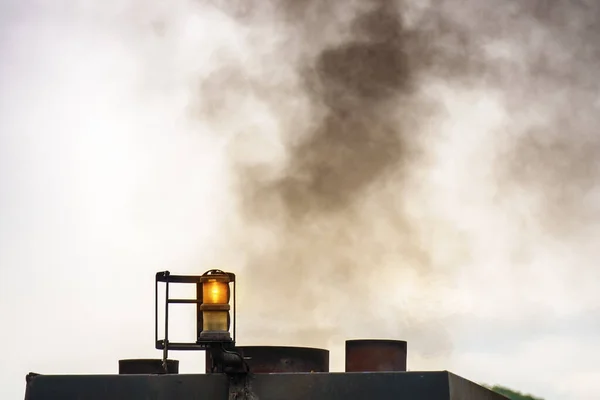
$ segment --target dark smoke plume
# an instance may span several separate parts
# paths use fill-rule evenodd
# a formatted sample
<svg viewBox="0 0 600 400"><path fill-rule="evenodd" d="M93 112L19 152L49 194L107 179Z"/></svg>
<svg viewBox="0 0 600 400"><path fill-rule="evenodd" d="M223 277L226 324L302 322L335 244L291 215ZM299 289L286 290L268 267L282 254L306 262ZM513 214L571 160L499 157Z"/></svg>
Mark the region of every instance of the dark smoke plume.
<svg viewBox="0 0 600 400"><path fill-rule="evenodd" d="M451 217L438 218L443 200L427 197L438 190L429 180L435 168L451 168L457 163L437 153L445 140L446 121L458 121L461 129L480 130L482 160L462 177L466 182L448 182L464 190L465 199L481 198L488 214L505 215L512 225L531 229L509 244L523 263L530 259L527 242L546 235L569 235L596 211L578 201L595 186L598 141L595 129L597 74L589 67L598 61L598 22L594 19L600 6L583 2L564 5L558 1L478 2L431 1L424 3L380 0L324 3L309 0L276 2L242 7L224 6L248 31L264 70L257 72L242 63L222 70L203 82L201 94L211 109L201 108L202 117L233 118L244 101L258 101L275 117L282 150L276 161L249 161L247 155L262 149L247 150L251 128L240 128L240 138L231 146L238 182L242 218L236 227L239 250L246 265L245 276L249 286L263 288L262 295L247 302L265 313L259 318L272 330L288 321L279 336L320 345L336 335L351 335L409 337L416 345L434 352L448 350L450 346L440 326L430 321L437 315L439 280L451 287L454 272L473 262L476 239ZM472 126L453 114L453 95L464 104L466 95L495 105L499 121L492 128ZM416 297L406 296L402 305L390 298L407 288L414 287L431 306L414 314ZM269 20L278 37L267 45L252 39L253 28ZM457 142L474 140L464 132L451 131L451 138ZM536 211L532 212L520 204L525 196ZM482 178L474 177L486 168L492 172ZM284 299L265 304L263 298Z"/></svg>
<svg viewBox="0 0 600 400"><path fill-rule="evenodd" d="M460 29L452 29L453 23L436 14L424 26L406 27L400 6L392 1L362 2L344 27L332 11L311 22L311 8L320 8L319 2L291 2L281 11L285 20L294 22L289 29L308 50L302 51L293 68L298 77L300 93L304 93L310 104L308 113L298 117L311 120L307 127L300 122L301 132L291 123L288 131L281 133L288 137L287 159L278 178L265 180L255 166L240 166L242 205L247 224L261 226L278 236L274 250L265 252L258 237L245 243L259 251L250 250L247 279L254 285L264 284L268 298L291 297L289 302L268 305L272 316L282 312L303 324L324 322L325 336L346 331L339 324L357 325L383 320L379 313L399 312L387 304L379 311L371 310L378 297L371 294L371 284L379 285L392 296L395 287L376 282L394 278L394 269L415 268L421 274L429 269L428 249L414 238L413 221L405 215L401 192L411 189L402 182L425 160L420 135L422 124L437 113L435 102L418 97L418 84L429 71L442 69L449 79L462 79L475 68L466 48L468 44ZM324 35L334 25L348 32L342 41L311 49L311 40ZM380 334L401 336L410 329L406 321ZM356 321L337 321L331 319L346 308ZM442 38L458 45L452 48L431 36L440 29L446 30ZM437 344L429 343L434 350L446 346L444 339L433 333ZM376 209L369 212L364 202L376 192L374 201ZM383 263L379 260L391 254L398 264ZM293 335L305 341L314 342L308 333ZM352 334L378 334L354 327ZM318 313L323 313L325 321L319 321ZM405 311L405 320L413 319ZM328 344L317 339L319 345Z"/></svg>

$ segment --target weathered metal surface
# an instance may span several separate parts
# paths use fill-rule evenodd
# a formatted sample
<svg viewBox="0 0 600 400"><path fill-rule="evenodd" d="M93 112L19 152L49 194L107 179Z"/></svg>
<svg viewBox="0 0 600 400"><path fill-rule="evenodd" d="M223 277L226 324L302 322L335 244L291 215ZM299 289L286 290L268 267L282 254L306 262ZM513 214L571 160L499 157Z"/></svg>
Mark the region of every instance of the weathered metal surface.
<svg viewBox="0 0 600 400"><path fill-rule="evenodd" d="M261 374L249 376L247 382L240 382L224 374L166 375L117 375L103 376L99 375L51 376L40 375L31 377L27 385L26 400L148 400L227 400L233 398L239 399L282 400L439 400L506 400L506 398L464 379L444 371L437 372L331 373Z"/></svg>
<svg viewBox="0 0 600 400"><path fill-rule="evenodd" d="M166 361L166 372L165 370L162 359L126 359L122 360L119 360L119 374L163 374L167 373L172 374L177 374L179 369L179 361L170 359Z"/></svg>
<svg viewBox="0 0 600 400"><path fill-rule="evenodd" d="M302 399L321 400L442 400L449 399L448 395L447 374L443 372L422 373L348 373L288 375L267 375L258 377L250 384L253 390L261 400L298 400Z"/></svg>
<svg viewBox="0 0 600 400"><path fill-rule="evenodd" d="M235 350L242 354L252 373L279 373L302 372L329 372L329 351L324 349L300 347L274 346L237 346ZM210 353L206 352L206 373L211 372L212 359Z"/></svg>
<svg viewBox="0 0 600 400"><path fill-rule="evenodd" d="M31 379L27 386L25 400L151 400L228 400L228 377L223 374L212 374L210 375L87 375L75 376L61 375L51 376L39 375Z"/></svg>
<svg viewBox="0 0 600 400"><path fill-rule="evenodd" d="M347 340L345 348L345 372L373 372L406 371L407 349L407 342L395 340Z"/></svg>

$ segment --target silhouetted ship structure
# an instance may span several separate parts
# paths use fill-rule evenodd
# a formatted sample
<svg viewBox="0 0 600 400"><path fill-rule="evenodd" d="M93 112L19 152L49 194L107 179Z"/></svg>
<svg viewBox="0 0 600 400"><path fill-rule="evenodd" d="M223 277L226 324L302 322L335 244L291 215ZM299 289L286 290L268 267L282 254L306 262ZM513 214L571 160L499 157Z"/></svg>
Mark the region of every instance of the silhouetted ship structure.
<svg viewBox="0 0 600 400"><path fill-rule="evenodd" d="M255 400L502 400L507 398L447 371L406 372L407 342L397 340L347 340L345 344L345 372L329 373L329 351L325 349L298 347L264 346L235 346L235 275L218 270L211 270L200 276L171 275L168 271L157 273L155 315L156 348L163 351L162 359L131 359L119 361L119 373L112 375L47 375L32 373L27 375L25 399L32 400ZM197 341L188 343L175 343L168 340L168 311L171 304L191 304L197 307ZM205 352L206 366L204 373L192 374L179 374L179 361L168 358L168 350L201 350ZM196 284L196 299L173 299L169 297L169 284ZM164 307L165 338L158 338L159 283L166 283ZM233 319L230 314L230 286L233 286Z"/></svg>

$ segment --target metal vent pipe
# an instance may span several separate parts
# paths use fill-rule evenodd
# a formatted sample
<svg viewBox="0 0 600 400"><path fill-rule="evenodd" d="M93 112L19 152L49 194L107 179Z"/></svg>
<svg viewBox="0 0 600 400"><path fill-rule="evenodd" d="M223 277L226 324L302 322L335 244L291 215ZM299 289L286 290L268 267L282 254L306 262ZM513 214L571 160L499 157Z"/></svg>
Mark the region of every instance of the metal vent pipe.
<svg viewBox="0 0 600 400"><path fill-rule="evenodd" d="M345 372L373 372L406 371L407 349L407 341L388 340L360 339L362 340L347 340L345 347Z"/></svg>

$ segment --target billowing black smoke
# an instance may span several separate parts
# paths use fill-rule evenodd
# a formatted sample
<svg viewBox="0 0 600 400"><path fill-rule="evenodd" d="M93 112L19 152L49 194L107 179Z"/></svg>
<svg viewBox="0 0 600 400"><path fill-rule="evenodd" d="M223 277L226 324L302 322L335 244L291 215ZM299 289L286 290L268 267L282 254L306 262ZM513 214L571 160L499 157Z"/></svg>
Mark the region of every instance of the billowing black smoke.
<svg viewBox="0 0 600 400"><path fill-rule="evenodd" d="M420 274L430 270L428 247L415 238L415 221L405 213L403 199L410 186L405 183L419 167L427 163L427 150L423 127L440 112L437 101L422 96L418 91L420 83L431 74L440 74L450 81L468 79L478 66L462 28L436 12L419 15L422 20L406 25L402 6L393 1L377 0L348 5L352 12L341 9L345 19L317 2L292 2L277 10L275 17L286 21L284 34L293 35L292 43L299 47L291 68L297 80L296 90L291 95L307 98L309 111L295 115L270 97L277 88L265 91L265 82L254 82L252 91L262 93L275 114L285 114L288 122L282 135L287 146L287 157L276 177L267 179L265 171L252 164L238 166L245 229L256 225L268 237L275 236L275 244L267 251L260 235L247 238L242 246L247 253L248 279L252 287L264 287L266 297L287 299L252 310L264 310L266 319L278 315L292 323L291 335L305 343L327 345L326 341L334 334L375 335L403 335L423 330L407 311L392 328L381 328L381 332L370 332L367 324L389 318L380 316L398 312L391 298L397 288L385 282L395 277L396 270L415 269ZM435 338L428 346L432 352L448 348L443 332L432 332L419 336ZM323 40L333 28L337 39ZM318 325L308 333L299 326ZM381 297L389 300L373 309L373 302L380 302ZM346 309L353 317L341 316ZM378 292L378 286L389 294Z"/></svg>
<svg viewBox="0 0 600 400"><path fill-rule="evenodd" d="M285 323L287 335L321 346L333 335L397 336L423 341L422 347L436 352L450 348L441 321L432 323L426 312L411 313L423 305L409 304L412 297L445 307L438 289L440 279L452 287L454 271L472 263L479 236L452 219L463 210L435 194L483 200L487 218L504 218L532 230L508 244L523 263L529 261L528 250L539 235L566 235L581 227L584 219L598 214L580 201L594 187L597 170L598 139L595 130L598 104L595 65L599 59L597 14L600 7L589 1L563 5L559 1L491 2L358 0L326 3L311 0L245 4L243 8L225 5L252 39L252 32L268 22L275 33L268 43L249 39L260 54L262 72L241 63L229 66L202 83L202 94L210 115L236 119L236 105L249 100L261 103L277 121L278 140L283 149L277 161L248 161L247 154L271 151L247 145L259 136L253 127L241 128L245 150L232 149L242 217L233 236L241 237L235 247L244 257L248 287L262 287L261 295L247 301L270 331ZM463 162L457 153L439 154L446 142L467 144L478 136L487 138L479 144L482 158L456 182L447 182L463 192L444 192L429 180L442 168L453 168ZM453 96L462 105L472 95L474 116L481 102L489 101L498 121L488 122L454 114ZM423 296L401 297L407 286Z"/></svg>

